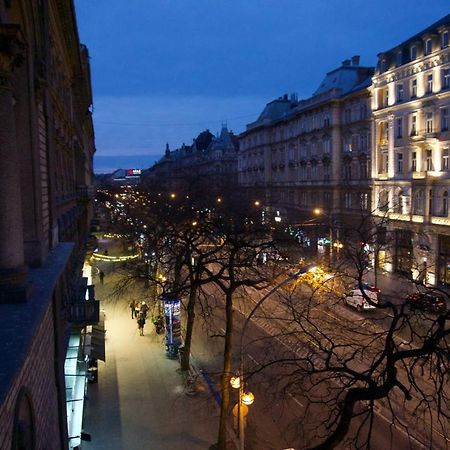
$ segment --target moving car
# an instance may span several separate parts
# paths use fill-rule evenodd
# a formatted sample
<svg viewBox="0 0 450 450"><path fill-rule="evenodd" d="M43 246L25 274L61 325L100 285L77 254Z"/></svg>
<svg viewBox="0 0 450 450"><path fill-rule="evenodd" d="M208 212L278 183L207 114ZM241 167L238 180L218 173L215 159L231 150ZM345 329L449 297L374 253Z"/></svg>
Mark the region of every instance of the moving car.
<svg viewBox="0 0 450 450"><path fill-rule="evenodd" d="M443 314L447 311L447 307L445 299L441 294L433 292L419 292L417 293L411 294L406 297L406 301L410 302L410 308L413 310L417 309L438 314Z"/></svg>
<svg viewBox="0 0 450 450"><path fill-rule="evenodd" d="M365 294L370 300L370 301L377 305L378 301L378 292L370 290L363 289L364 293L358 288L355 288L347 293L344 297L344 303L349 306L353 307L360 311L360 310L371 309L375 308L377 306L370 304L364 296Z"/></svg>

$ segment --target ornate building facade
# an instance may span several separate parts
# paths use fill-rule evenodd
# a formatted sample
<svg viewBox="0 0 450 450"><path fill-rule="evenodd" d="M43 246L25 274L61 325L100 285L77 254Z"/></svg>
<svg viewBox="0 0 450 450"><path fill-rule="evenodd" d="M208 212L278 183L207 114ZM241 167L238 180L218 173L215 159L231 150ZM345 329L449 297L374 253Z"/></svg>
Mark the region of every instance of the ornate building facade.
<svg viewBox="0 0 450 450"><path fill-rule="evenodd" d="M223 125L220 134L215 136L207 130L200 133L190 147L184 144L178 149L171 151L167 144L164 156L143 174L143 183L150 183L154 186L159 185L161 189L193 194L199 190L204 192L205 187L211 192L219 192L223 186L237 186L237 161L238 141L236 136Z"/></svg>
<svg viewBox="0 0 450 450"><path fill-rule="evenodd" d="M385 270L404 272L423 279L433 285L450 285L450 224L449 211L450 177L449 155L450 149L450 14L426 29L393 48L378 55L378 63L372 86L373 134L374 148L372 162L373 194L374 215L384 222L382 243L386 246L381 250L379 263Z"/></svg>
<svg viewBox="0 0 450 450"><path fill-rule="evenodd" d="M79 43L73 3L69 0L0 1L0 328L0 347L2 355L0 370L0 449L18 448L59 450L79 446L81 426L76 412L83 403L85 377L78 374L80 331L98 312L98 302L85 300L86 285L82 282L82 271L89 232L91 190L93 179L92 160L95 149L91 112L92 100L88 50ZM81 392L81 402L73 400ZM66 359L68 348L72 354ZM83 380L82 385L74 380Z"/></svg>
<svg viewBox="0 0 450 450"><path fill-rule="evenodd" d="M319 208L323 214L322 221L334 229L339 229L337 225L350 221L363 210L367 215L370 211L370 89L373 68L360 66L358 55L344 62L340 67L328 73L314 94L308 99L298 100L295 95L282 97L267 104L257 121L247 125L247 130L240 135L240 148L238 162L239 183L246 188L251 196L261 198L266 208L266 212L278 221L289 224L314 220L313 211Z"/></svg>

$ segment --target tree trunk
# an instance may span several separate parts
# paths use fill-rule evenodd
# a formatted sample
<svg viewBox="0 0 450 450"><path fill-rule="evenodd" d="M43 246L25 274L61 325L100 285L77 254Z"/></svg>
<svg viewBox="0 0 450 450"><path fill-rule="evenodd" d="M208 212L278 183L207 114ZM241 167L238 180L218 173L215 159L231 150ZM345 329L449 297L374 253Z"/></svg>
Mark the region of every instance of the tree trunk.
<svg viewBox="0 0 450 450"><path fill-rule="evenodd" d="M226 327L225 336L224 359L223 372L221 380L221 387L222 401L221 405L219 429L218 441L217 450L226 450L226 445L227 423L229 413L230 395L231 359L232 361L232 343L233 321L233 310L232 293L227 291L226 296Z"/></svg>
<svg viewBox="0 0 450 450"><path fill-rule="evenodd" d="M181 370L189 370L190 362L190 352L192 337L193 330L195 317L195 308L196 298L198 286L193 282L189 294L189 298L186 310L187 310L187 317L186 332L184 340L184 351L181 358Z"/></svg>

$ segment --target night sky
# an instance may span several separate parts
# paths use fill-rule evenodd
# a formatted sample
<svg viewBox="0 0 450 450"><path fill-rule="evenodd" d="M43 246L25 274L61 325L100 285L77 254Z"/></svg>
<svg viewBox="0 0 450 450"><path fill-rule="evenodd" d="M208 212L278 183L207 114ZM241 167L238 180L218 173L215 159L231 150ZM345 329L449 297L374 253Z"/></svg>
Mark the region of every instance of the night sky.
<svg viewBox="0 0 450 450"><path fill-rule="evenodd" d="M236 133L243 132L246 124L256 119L266 103L286 93L297 93L300 99L309 97L319 85L325 74L353 55L361 55L361 65L375 66L377 53L391 48L450 13L450 2L446 0L316 0L309 2L302 0L126 0L75 0L80 39L90 49L94 104L94 120L97 151L94 162L96 172L108 172L118 168L147 168L164 153L166 141L173 150L184 142L188 144L205 128L217 134L223 122Z"/></svg>

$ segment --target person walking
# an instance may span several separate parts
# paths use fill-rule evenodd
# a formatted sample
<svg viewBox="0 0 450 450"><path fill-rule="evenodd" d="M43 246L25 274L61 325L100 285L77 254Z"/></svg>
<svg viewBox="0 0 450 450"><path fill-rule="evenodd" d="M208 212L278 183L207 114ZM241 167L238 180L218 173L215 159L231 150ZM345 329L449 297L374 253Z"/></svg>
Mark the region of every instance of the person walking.
<svg viewBox="0 0 450 450"><path fill-rule="evenodd" d="M100 282L103 286L104 283L104 277L105 275L103 271L101 270L99 272L99 276Z"/></svg>
<svg viewBox="0 0 450 450"><path fill-rule="evenodd" d="M140 310L144 315L146 319L147 317L149 308L145 301L143 301L140 308Z"/></svg>
<svg viewBox="0 0 450 450"><path fill-rule="evenodd" d="M138 328L140 332L140 336L142 336L144 335L144 331L145 321L146 323L145 315L141 312L139 315L137 320Z"/></svg>
<svg viewBox="0 0 450 450"><path fill-rule="evenodd" d="M134 319L137 314L136 313L136 302L133 298L129 304L129 306L131 310L131 318Z"/></svg>

